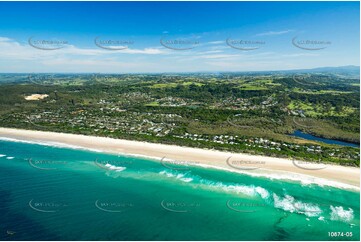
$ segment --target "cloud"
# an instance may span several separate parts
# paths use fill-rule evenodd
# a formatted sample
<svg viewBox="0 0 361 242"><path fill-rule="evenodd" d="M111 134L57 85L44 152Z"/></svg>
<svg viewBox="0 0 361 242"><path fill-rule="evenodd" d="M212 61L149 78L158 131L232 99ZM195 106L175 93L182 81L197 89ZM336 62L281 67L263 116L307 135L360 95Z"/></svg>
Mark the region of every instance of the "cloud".
<svg viewBox="0 0 361 242"><path fill-rule="evenodd" d="M214 70L218 71L263 70L274 70L285 69L293 67L302 68L317 66L322 62L325 65L333 65L334 59L330 58L323 58L325 54L331 57L332 53L324 52L322 56L320 53L299 53L282 49L271 51L262 50L253 52L240 52L235 50L224 44L224 41L216 41L204 42L204 45L200 45L191 50L183 51L173 51L155 44L151 46L144 46L141 48L134 48L134 46L121 50L108 50L100 48L94 45L88 47L71 45L67 44L62 49L47 51L34 48L25 41L18 41L4 36L0 36L0 72L90 72L113 73L148 72L164 72L168 71L175 72L200 71ZM260 34L267 35L280 35L292 30L285 30L283 31L271 31ZM340 64L336 65L343 65L340 57Z"/></svg>
<svg viewBox="0 0 361 242"><path fill-rule="evenodd" d="M12 41L10 40L12 39L5 37L0 37L0 42Z"/></svg>
<svg viewBox="0 0 361 242"><path fill-rule="evenodd" d="M26 42L22 43L10 38L0 36L0 71L6 72L13 71L17 72L38 71L42 72L46 71L65 72L84 72L98 71L96 72L132 71L151 68L155 69L156 61L145 60L145 56L159 56L167 53L169 51L152 47L140 49L129 48L117 51L106 50L96 47L84 48L80 48L76 46L67 44L63 48L55 50L45 50L37 49L31 46Z"/></svg>
<svg viewBox="0 0 361 242"><path fill-rule="evenodd" d="M255 35L258 36L270 36L281 35L289 33L293 31L294 30L284 30L280 31L270 31L257 34Z"/></svg>
<svg viewBox="0 0 361 242"><path fill-rule="evenodd" d="M320 56L319 54L313 53L295 53L293 54L285 54L281 56L284 57L295 57L310 56Z"/></svg>
<svg viewBox="0 0 361 242"><path fill-rule="evenodd" d="M236 58L240 57L240 55L228 54L212 54L214 55L210 54L212 55L203 55L197 56L198 58L207 59L225 59Z"/></svg>
<svg viewBox="0 0 361 242"><path fill-rule="evenodd" d="M136 67L137 65L136 63L124 62L122 62L110 59L105 59L101 60L95 59L81 59L61 58L55 58L51 60L42 61L41 63L46 66L78 66L97 67L97 68L104 67L102 68L107 67L107 68L112 67Z"/></svg>
<svg viewBox="0 0 361 242"><path fill-rule="evenodd" d="M122 53L131 54L145 54L150 55L163 54L167 53L167 51L156 48L146 48L142 50L138 49L132 49L128 48L123 50Z"/></svg>
<svg viewBox="0 0 361 242"><path fill-rule="evenodd" d="M211 50L202 52L200 53L204 54L209 54L220 53L224 52L221 50Z"/></svg>
<svg viewBox="0 0 361 242"><path fill-rule="evenodd" d="M223 44L226 42L223 40L219 40L221 41L215 41L207 42L207 44L218 45L219 44Z"/></svg>
<svg viewBox="0 0 361 242"><path fill-rule="evenodd" d="M92 56L104 56L124 54L154 55L159 55L168 53L166 52L168 51L157 48L152 48L136 49L128 48L123 50L115 51L106 50L95 47L93 48L80 48L73 45L63 45L63 48L56 50L42 50L34 48L27 44L21 44L18 42L9 38L0 36L0 55L2 59L27 60L36 60L53 59L58 57L73 56L81 57Z"/></svg>

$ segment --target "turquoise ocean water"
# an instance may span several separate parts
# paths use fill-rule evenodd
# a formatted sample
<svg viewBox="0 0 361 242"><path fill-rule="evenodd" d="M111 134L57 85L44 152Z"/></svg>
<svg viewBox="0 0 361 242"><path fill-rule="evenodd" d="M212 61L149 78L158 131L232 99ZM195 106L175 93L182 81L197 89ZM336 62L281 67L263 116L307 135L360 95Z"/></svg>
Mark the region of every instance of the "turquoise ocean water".
<svg viewBox="0 0 361 242"><path fill-rule="evenodd" d="M182 167L169 163L161 163L141 158L104 154L98 152L0 140L0 240L360 240L360 208L359 191L344 190L337 188L312 184L304 186L298 182L264 178L199 167Z"/></svg>

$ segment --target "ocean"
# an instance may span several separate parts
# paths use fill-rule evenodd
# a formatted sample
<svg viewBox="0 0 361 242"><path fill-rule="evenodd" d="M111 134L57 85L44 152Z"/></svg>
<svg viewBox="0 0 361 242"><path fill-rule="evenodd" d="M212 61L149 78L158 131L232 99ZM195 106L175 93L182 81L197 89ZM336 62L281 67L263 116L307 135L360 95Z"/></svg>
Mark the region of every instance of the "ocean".
<svg viewBox="0 0 361 242"><path fill-rule="evenodd" d="M322 184L303 183L295 181L236 173L196 166L184 166L168 162L158 162L142 157L106 154L95 151L41 144L0 140L0 240L201 240L360 240L360 191L343 189Z"/></svg>

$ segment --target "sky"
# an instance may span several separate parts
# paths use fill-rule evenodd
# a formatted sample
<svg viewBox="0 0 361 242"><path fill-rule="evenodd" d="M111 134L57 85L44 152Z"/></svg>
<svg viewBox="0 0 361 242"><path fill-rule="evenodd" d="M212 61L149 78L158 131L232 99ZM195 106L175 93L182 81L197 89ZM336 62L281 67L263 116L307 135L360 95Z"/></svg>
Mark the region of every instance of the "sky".
<svg viewBox="0 0 361 242"><path fill-rule="evenodd" d="M360 65L360 2L0 2L0 73L147 73L180 72L260 71L302 69L331 66Z"/></svg>

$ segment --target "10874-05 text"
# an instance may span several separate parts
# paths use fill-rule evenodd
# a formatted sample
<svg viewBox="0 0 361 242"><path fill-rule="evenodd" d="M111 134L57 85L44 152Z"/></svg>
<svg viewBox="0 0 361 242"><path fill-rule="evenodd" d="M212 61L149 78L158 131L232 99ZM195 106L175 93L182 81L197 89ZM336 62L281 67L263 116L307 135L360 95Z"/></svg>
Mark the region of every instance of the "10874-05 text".
<svg viewBox="0 0 361 242"><path fill-rule="evenodd" d="M328 232L329 237L352 237L353 235L353 233L351 232Z"/></svg>

